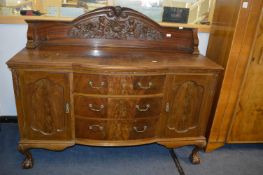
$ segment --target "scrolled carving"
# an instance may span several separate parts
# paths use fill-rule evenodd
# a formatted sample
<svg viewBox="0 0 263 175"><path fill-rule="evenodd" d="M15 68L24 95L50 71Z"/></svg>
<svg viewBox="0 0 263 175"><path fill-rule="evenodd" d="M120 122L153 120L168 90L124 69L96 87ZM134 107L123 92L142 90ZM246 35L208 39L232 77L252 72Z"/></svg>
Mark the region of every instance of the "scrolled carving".
<svg viewBox="0 0 263 175"><path fill-rule="evenodd" d="M107 39L128 40L162 40L163 36L161 32L153 25L144 21L143 18L138 16L139 13L126 8L116 7L108 7L106 11L101 11L98 15L94 15L88 16L75 24L74 27L69 30L69 37L73 38L90 39ZM135 12L137 16L133 14Z"/></svg>

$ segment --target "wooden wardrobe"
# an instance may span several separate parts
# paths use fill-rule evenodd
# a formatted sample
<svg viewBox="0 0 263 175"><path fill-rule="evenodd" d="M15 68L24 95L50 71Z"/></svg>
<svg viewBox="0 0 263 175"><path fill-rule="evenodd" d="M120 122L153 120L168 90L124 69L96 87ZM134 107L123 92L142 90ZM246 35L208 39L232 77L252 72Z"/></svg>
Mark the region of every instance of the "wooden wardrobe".
<svg viewBox="0 0 263 175"><path fill-rule="evenodd" d="M263 43L262 0L250 0L246 1L234 0L229 1L221 0L217 0L216 4L210 38L207 52L207 56L224 67L225 71L222 79L221 90L217 94L218 102L214 106L214 117L211 121L211 127L208 133L208 143L205 151L211 151L222 146L226 143L263 143L263 133L261 130L263 127L263 79L261 75L263 71Z"/></svg>

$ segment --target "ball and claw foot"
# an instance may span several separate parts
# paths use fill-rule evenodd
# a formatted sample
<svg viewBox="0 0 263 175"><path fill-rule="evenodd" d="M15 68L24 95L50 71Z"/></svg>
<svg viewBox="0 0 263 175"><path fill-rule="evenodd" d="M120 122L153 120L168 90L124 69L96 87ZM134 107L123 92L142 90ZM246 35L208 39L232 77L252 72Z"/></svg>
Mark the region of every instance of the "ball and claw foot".
<svg viewBox="0 0 263 175"><path fill-rule="evenodd" d="M22 163L22 168L25 169L31 169L33 166L33 160L31 159L25 158L23 162Z"/></svg>
<svg viewBox="0 0 263 175"><path fill-rule="evenodd" d="M190 160L192 164L200 164L200 157L198 152L194 154L191 154L190 156Z"/></svg>
<svg viewBox="0 0 263 175"><path fill-rule="evenodd" d="M196 146L195 147L192 152L189 158L190 158L191 163L194 164L200 164L201 160L200 158L199 151L203 148Z"/></svg>
<svg viewBox="0 0 263 175"><path fill-rule="evenodd" d="M24 148L23 146L19 145L18 148L19 152L25 156L25 158L23 162L22 163L22 168L25 169L29 169L33 167L33 159L31 154L28 148Z"/></svg>

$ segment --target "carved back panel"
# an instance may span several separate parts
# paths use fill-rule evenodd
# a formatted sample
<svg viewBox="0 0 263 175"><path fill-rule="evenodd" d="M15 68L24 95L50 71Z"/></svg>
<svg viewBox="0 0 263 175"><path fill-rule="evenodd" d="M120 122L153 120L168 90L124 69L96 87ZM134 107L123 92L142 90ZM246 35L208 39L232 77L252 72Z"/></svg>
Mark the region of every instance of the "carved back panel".
<svg viewBox="0 0 263 175"><path fill-rule="evenodd" d="M36 72L32 75L33 74L29 71L22 73L22 90L24 95L23 98L23 102L25 107L26 124L27 132L27 137L31 139L42 139L40 138L49 139L65 139L70 138L71 129L70 126L70 115L66 108L69 101L69 92L68 77L66 74L58 73L54 73ZM24 77L28 77L25 80Z"/></svg>
<svg viewBox="0 0 263 175"><path fill-rule="evenodd" d="M94 12L98 15L93 15L93 13L84 15L80 17L73 22L73 28L69 30L69 37L76 38L82 38L89 39L93 38L98 39L106 39L129 40L162 40L164 37L158 25L154 22L145 20L139 17L137 13L132 13L134 12L127 8L116 7L114 8L108 8L98 11Z"/></svg>
<svg viewBox="0 0 263 175"><path fill-rule="evenodd" d="M71 22L26 20L29 25L28 32L28 37L27 48L35 48L42 44L71 45L83 45L91 47L125 47L146 48L164 50L170 50L177 52L193 53L198 54L198 44L197 31L194 29L184 29L161 27L160 25L144 15L138 12L128 8L114 7L110 6L101 8L100 8L85 14L77 18Z"/></svg>

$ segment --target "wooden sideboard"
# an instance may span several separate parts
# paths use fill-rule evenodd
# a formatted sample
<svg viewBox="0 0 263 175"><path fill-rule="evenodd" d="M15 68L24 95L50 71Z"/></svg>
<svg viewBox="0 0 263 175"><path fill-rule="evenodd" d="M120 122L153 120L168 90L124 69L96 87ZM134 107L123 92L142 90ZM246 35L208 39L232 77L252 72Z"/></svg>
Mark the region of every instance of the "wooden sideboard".
<svg viewBox="0 0 263 175"><path fill-rule="evenodd" d="M20 132L19 150L25 157L23 168L32 168L33 160L29 150L35 148L40 148L54 150L62 150L73 145L78 144L97 146L127 146L156 143L172 148L187 145L196 145L190 157L193 163L200 163L200 158L197 152L206 145L206 130L215 91L217 87L218 77L222 68L207 58L198 54L198 44L197 31L193 29L183 29L162 27L145 16L131 9L118 7L105 7L83 15L71 22L43 21L27 21L29 25L27 47L21 51L11 59L7 63L12 72Z"/></svg>

